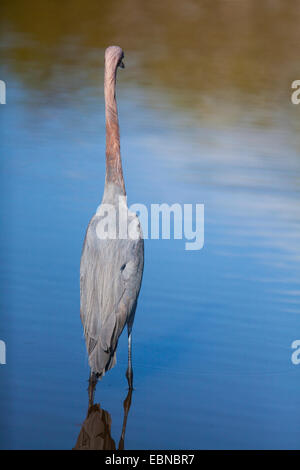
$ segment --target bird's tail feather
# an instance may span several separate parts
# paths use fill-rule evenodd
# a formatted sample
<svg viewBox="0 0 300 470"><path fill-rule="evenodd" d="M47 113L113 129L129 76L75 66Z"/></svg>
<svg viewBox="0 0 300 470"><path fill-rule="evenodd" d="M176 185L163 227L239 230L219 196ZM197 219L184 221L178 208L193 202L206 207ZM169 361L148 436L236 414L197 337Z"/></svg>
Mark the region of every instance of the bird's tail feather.
<svg viewBox="0 0 300 470"><path fill-rule="evenodd" d="M90 355L89 358L89 363L92 373L95 373L100 380L104 376L106 372L115 366L116 362L116 352L108 352L104 351L100 348L96 347Z"/></svg>

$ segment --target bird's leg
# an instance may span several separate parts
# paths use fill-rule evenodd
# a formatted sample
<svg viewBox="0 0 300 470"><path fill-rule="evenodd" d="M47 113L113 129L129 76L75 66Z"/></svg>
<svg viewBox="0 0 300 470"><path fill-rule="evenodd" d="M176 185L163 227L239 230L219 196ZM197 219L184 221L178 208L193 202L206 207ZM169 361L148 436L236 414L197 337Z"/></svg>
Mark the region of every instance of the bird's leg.
<svg viewBox="0 0 300 470"><path fill-rule="evenodd" d="M89 409L92 405L93 406L95 390L98 378L97 379L97 375L91 372L90 374L89 381L88 393L89 401Z"/></svg>
<svg viewBox="0 0 300 470"><path fill-rule="evenodd" d="M131 332L131 328L128 328L128 367L126 373L126 375L129 387L129 390L133 390L133 373L132 364L131 345L131 340L132 336Z"/></svg>
<svg viewBox="0 0 300 470"><path fill-rule="evenodd" d="M127 395L126 399L125 399L123 404L124 408L124 414L122 430L121 436L120 438L118 450L124 450L124 444L125 434L127 422L128 415L131 404L132 394L132 388L130 388Z"/></svg>

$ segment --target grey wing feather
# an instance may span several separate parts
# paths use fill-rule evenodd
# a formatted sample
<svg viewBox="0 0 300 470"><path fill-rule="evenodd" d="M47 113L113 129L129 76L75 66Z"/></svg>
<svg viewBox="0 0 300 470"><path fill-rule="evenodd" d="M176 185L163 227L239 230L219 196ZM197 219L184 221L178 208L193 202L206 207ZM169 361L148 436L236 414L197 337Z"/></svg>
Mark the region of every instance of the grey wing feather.
<svg viewBox="0 0 300 470"><path fill-rule="evenodd" d="M97 237L96 228L100 218L96 215L92 219L88 227L81 257L80 276L80 292L81 314L91 370L101 376L116 363L115 353L119 337L126 323L132 324L141 283L143 270L144 252L142 233L140 229L140 235L138 239L108 239L104 240Z"/></svg>

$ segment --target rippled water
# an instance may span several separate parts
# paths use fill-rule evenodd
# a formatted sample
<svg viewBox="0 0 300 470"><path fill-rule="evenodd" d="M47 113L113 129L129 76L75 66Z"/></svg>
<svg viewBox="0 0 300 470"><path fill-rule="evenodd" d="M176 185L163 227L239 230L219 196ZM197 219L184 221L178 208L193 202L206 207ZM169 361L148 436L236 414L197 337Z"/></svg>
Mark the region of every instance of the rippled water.
<svg viewBox="0 0 300 470"><path fill-rule="evenodd" d="M282 1L238 2L186 2L168 15L169 2L138 8L134 1L105 3L74 1L72 5L49 2L42 12L37 1L3 3L0 78L7 83L7 104L0 107L1 167L1 338L7 342L7 364L0 366L1 387L0 396L1 427L0 444L1 448L74 448L81 431L103 433L99 447L118 446L124 418L123 405L126 395L127 338L122 336L118 349L118 363L97 386L95 403L99 404L87 418L87 380L89 372L79 313L79 257L87 223L101 200L104 181L104 107L102 89L104 47L110 43L119 43L125 50L126 69L118 74L118 98L121 128L122 157L129 203L205 203L205 246L199 252L184 250L184 240L146 240L144 277L133 332L134 390L127 421L125 448L177 449L198 448L299 448L300 434L299 366L291 364L291 343L300 337L300 194L299 119L300 107L290 104L291 82L300 77L296 46L299 42L300 7L292 11Z"/></svg>

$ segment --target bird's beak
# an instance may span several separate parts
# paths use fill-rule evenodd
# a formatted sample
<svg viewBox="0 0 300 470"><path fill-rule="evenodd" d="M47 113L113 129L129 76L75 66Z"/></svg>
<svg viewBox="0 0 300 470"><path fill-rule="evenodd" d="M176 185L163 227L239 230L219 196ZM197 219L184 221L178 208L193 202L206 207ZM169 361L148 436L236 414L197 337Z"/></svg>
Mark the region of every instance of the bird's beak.
<svg viewBox="0 0 300 470"><path fill-rule="evenodd" d="M125 67L125 63L124 65L123 59L120 63L120 68L124 69Z"/></svg>

